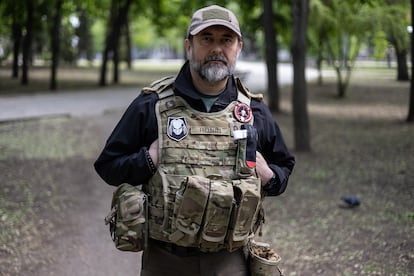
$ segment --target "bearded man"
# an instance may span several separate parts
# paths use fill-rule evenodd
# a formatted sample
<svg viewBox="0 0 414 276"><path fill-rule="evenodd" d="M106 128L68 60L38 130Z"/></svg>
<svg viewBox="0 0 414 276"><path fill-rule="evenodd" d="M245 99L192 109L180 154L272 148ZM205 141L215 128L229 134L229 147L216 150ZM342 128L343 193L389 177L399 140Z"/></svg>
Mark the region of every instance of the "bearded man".
<svg viewBox="0 0 414 276"><path fill-rule="evenodd" d="M124 182L136 186L141 185L148 197L148 244L143 253L141 276L166 275L250 275L244 249L263 220L262 201L264 196L277 196L284 192L295 163L285 144L280 130L260 95L250 93L240 80L233 75L236 63L243 46L239 23L232 11L216 5L212 5L198 10L193 14L185 41L186 55L188 59L176 76L164 78L143 89L141 94L132 102L109 137L103 150L94 165L97 172L108 184L118 186Z"/></svg>

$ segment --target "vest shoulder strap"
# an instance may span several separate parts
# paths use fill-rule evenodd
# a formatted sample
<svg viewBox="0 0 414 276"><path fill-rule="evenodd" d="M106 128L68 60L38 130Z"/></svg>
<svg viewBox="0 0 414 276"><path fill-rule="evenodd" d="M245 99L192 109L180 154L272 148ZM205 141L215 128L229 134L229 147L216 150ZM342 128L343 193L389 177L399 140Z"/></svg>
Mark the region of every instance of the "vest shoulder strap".
<svg viewBox="0 0 414 276"><path fill-rule="evenodd" d="M263 94L259 93L254 93L250 92L248 88L244 86L240 79L240 78L237 77L235 78L237 87L239 91L243 93L243 94L249 98L252 98L256 100L261 101L263 100Z"/></svg>
<svg viewBox="0 0 414 276"><path fill-rule="evenodd" d="M161 100L162 99L173 95L173 90L171 89L175 80L176 76L169 76L164 78L157 80L150 84L150 86L142 88L142 93L148 94L153 93L158 93ZM254 99L259 101L263 100L263 94L259 93L251 93L248 88L244 86L239 77L235 78L238 91L240 92L249 99ZM238 99L244 98L239 95ZM243 103L247 100L241 100Z"/></svg>
<svg viewBox="0 0 414 276"><path fill-rule="evenodd" d="M172 88L176 77L174 76L170 76L157 80L150 84L150 86L142 88L141 92L147 94L154 93L158 93L160 98L161 99L169 96L173 94Z"/></svg>

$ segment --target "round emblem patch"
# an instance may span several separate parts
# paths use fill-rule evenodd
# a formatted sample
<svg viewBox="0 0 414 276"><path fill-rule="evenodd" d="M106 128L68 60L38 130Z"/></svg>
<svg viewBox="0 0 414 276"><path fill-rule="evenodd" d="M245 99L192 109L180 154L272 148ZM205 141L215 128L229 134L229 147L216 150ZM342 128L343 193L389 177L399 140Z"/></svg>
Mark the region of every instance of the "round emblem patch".
<svg viewBox="0 0 414 276"><path fill-rule="evenodd" d="M240 122L245 123L249 122L252 118L252 111L249 105L248 105L244 103L239 103L235 106L234 111L234 115L236 119Z"/></svg>

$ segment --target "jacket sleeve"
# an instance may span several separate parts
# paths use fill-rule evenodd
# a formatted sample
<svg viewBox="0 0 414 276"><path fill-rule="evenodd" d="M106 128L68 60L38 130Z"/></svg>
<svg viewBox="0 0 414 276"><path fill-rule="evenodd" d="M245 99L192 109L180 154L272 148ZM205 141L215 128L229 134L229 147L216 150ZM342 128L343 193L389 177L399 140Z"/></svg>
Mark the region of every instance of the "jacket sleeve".
<svg viewBox="0 0 414 276"><path fill-rule="evenodd" d="M273 183L269 183L265 186L263 188L267 196L276 196L282 194L285 190L287 186L289 177L293 170L295 163L295 158L289 151L284 141L280 128L273 118L272 114L263 102L252 101L252 107L254 114L254 125L258 132L258 141L257 150L262 153L268 164L274 173L276 178Z"/></svg>
<svg viewBox="0 0 414 276"><path fill-rule="evenodd" d="M151 95L142 94L137 97L129 106L116 126L107 140L103 150L94 164L95 170L104 181L111 185L117 186L123 183L128 183L132 185L139 185L147 182L152 175L146 159L145 152L152 142L157 139L158 133L155 112L155 104L158 97L156 93L149 94Z"/></svg>

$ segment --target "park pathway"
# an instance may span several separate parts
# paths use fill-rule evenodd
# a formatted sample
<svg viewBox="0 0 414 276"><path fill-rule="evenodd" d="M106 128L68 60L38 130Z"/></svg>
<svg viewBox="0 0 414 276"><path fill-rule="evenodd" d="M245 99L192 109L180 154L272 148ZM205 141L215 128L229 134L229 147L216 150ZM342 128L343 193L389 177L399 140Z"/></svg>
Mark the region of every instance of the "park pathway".
<svg viewBox="0 0 414 276"><path fill-rule="evenodd" d="M97 89L84 91L59 91L55 93L46 92L27 95L14 95L0 96L0 122L44 117L51 116L79 116L98 115L108 111L117 110L124 110L128 105L139 93L139 87L134 88L106 87ZM261 62L255 62L239 61L237 64L237 70L244 73L245 76L244 83L252 92L265 90L267 86L266 65ZM292 80L292 68L290 64L280 64L278 67L280 86L291 84ZM308 80L316 78L316 72L313 68L306 71ZM182 61L178 60L174 62L180 63Z"/></svg>

